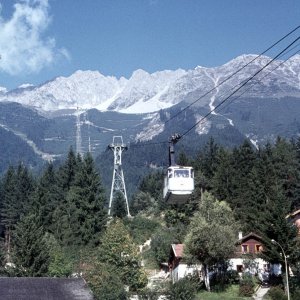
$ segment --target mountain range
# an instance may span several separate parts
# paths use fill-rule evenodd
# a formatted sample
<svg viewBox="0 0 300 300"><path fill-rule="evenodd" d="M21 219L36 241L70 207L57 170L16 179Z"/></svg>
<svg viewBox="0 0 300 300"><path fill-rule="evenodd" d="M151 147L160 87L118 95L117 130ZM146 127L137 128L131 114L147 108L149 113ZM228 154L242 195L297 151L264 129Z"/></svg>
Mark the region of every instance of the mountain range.
<svg viewBox="0 0 300 300"><path fill-rule="evenodd" d="M192 140L202 144L210 134L218 141L230 147L249 137L255 147L268 141L273 141L279 135L289 138L297 138L299 134L300 122L300 55L296 55L286 61L277 60L273 62L242 88L241 85L268 63L272 59L266 56L242 55L219 67L209 68L199 66L191 70L160 71L150 74L142 70L136 70L129 79L103 75L97 71L78 71L68 77L59 77L37 86L25 83L16 89L9 91L4 87L0 88L0 136L2 143L0 147L0 172L4 170L9 164L24 161L35 167L43 162L63 157L71 146L79 152L91 151L96 156L101 153L112 140L112 136L122 136L126 143L158 141L167 141L169 136L175 132L183 133L192 129L184 140L188 140L187 149ZM241 86L241 88L234 96L222 103L233 91ZM208 114L209 118L202 118Z"/></svg>
<svg viewBox="0 0 300 300"><path fill-rule="evenodd" d="M183 101L192 102L202 93L217 87L211 94L199 101L197 105L204 106L217 104L220 99L234 87L248 79L271 60L268 56L262 56L256 59L257 55L243 55L236 58L222 66L213 68L198 67L187 71L180 69L173 71L167 70L150 74L142 70L135 70L129 80L123 77L119 78L103 75L97 71L78 71L68 77L59 77L38 86L33 86L29 84L23 84L18 88L7 92L5 88L0 88L0 101L11 101L46 111L52 110L77 108L88 109L95 108L102 111L115 111L123 113L148 113L171 107ZM250 83L254 86L247 94L251 97L269 97L300 96L299 84L300 62L300 55L296 55L285 62L279 60L273 63ZM254 61L219 87L217 86L232 74L250 62ZM256 83L265 76L262 82Z"/></svg>

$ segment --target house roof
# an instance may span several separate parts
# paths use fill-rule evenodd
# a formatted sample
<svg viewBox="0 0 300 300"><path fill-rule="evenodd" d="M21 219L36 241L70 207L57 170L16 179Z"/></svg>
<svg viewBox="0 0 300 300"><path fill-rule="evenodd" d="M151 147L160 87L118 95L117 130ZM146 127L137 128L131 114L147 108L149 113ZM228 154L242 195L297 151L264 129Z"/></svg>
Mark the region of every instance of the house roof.
<svg viewBox="0 0 300 300"><path fill-rule="evenodd" d="M183 256L183 252L184 244L172 244L172 249L174 253L175 257L180 258L184 257Z"/></svg>
<svg viewBox="0 0 300 300"><path fill-rule="evenodd" d="M295 211L286 216L286 218L293 217L299 214L300 214L300 209L299 209Z"/></svg>
<svg viewBox="0 0 300 300"><path fill-rule="evenodd" d="M241 238L241 239L238 240L238 244L239 243L245 242L244 241L249 239L249 238L253 237L259 240L262 240L262 237L253 232L251 232L249 233Z"/></svg>
<svg viewBox="0 0 300 300"><path fill-rule="evenodd" d="M16 278L10 277L0 277L0 299L13 300L29 300L70 300L74 299L79 300L92 300L93 298L92 294L86 285L85 281L81 278L74 278L70 279L64 278L42 278L20 277Z"/></svg>

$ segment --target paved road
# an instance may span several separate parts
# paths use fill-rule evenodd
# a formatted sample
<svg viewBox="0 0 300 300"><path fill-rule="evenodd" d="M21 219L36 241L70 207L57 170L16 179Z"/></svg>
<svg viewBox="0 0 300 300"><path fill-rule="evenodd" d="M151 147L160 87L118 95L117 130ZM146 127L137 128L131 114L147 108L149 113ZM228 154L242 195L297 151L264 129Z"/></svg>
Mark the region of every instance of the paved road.
<svg viewBox="0 0 300 300"><path fill-rule="evenodd" d="M257 291L253 297L254 300L262 300L265 294L268 292L269 288L265 287L260 287Z"/></svg>

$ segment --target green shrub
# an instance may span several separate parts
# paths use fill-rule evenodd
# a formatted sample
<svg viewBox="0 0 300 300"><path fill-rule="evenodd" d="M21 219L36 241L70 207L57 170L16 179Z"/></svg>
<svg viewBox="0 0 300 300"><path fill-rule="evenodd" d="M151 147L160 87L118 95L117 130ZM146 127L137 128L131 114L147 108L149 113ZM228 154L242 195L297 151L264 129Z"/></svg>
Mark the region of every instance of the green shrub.
<svg viewBox="0 0 300 300"><path fill-rule="evenodd" d="M93 293L95 299L104 300L102 299L109 300L124 300L128 299L123 283L121 281L120 276L111 270L108 265L97 263L95 263L94 268L85 274L85 278L87 282Z"/></svg>
<svg viewBox="0 0 300 300"><path fill-rule="evenodd" d="M272 286L268 292L268 296L273 300L286 300L287 298L287 296L286 296L282 287L283 286L274 286L273 288Z"/></svg>
<svg viewBox="0 0 300 300"><path fill-rule="evenodd" d="M252 296L254 292L255 284L252 276L250 275L244 274L240 282L239 289L239 296L250 297Z"/></svg>
<svg viewBox="0 0 300 300"><path fill-rule="evenodd" d="M127 229L129 230L130 234L133 238L135 243L140 244L142 244L151 237L153 233L160 225L157 221L146 218L138 215L132 219L124 219L124 223Z"/></svg>
<svg viewBox="0 0 300 300"><path fill-rule="evenodd" d="M149 289L144 289L143 291L139 292L138 296L138 300L158 300L160 296L160 292L159 294L157 291Z"/></svg>
<svg viewBox="0 0 300 300"><path fill-rule="evenodd" d="M299 300L300 298L300 288L297 288L292 294L292 300Z"/></svg>
<svg viewBox="0 0 300 300"><path fill-rule="evenodd" d="M275 275L273 274L269 276L269 284L272 286L276 286L283 285L283 279L281 275Z"/></svg>
<svg viewBox="0 0 300 300"><path fill-rule="evenodd" d="M172 285L170 287L168 294L167 299L172 300L191 300L195 299L195 297L197 290L197 284L195 281L188 279L185 278L180 280Z"/></svg>
<svg viewBox="0 0 300 300"><path fill-rule="evenodd" d="M69 277L72 273L73 267L72 263L68 259L63 252L55 252L57 253L52 253L48 271L49 276L54 277Z"/></svg>

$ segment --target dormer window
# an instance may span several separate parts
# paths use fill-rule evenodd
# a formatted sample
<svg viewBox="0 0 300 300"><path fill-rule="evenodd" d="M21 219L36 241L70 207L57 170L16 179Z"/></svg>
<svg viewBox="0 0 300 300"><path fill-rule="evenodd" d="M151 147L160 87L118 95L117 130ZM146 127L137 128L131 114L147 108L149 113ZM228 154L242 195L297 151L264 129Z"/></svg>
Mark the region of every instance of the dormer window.
<svg viewBox="0 0 300 300"><path fill-rule="evenodd" d="M262 246L260 244L256 244L255 247L255 252L258 253L262 251Z"/></svg>
<svg viewBox="0 0 300 300"><path fill-rule="evenodd" d="M242 254L243 253L248 253L249 251L249 246L245 244L241 245Z"/></svg>

